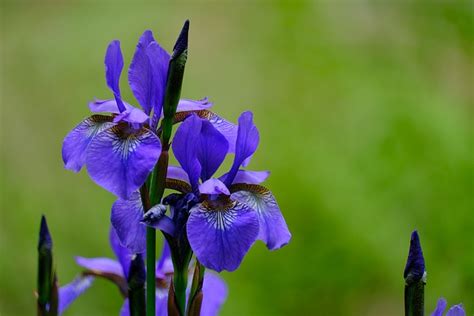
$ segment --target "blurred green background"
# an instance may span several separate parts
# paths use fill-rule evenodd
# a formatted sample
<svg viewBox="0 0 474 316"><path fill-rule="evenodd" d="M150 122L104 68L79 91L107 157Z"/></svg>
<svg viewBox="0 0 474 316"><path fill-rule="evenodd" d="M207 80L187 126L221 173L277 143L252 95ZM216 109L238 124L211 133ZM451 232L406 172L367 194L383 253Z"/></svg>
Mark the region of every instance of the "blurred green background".
<svg viewBox="0 0 474 316"><path fill-rule="evenodd" d="M182 96L192 98L210 97L215 103L215 110L234 122L243 110L252 109L261 135L261 145L250 166L254 170L270 169L273 173L267 183L277 197L293 235L292 243L279 251L268 252L260 241L249 253L238 271L223 274L231 290L222 315L401 315L403 310L403 271L411 230L419 229L428 271L425 306L431 312L439 296L445 296L450 304L463 301L470 315L474 312L473 119L474 92L473 2L367 2L345 1L328 2L191 2L169 3L76 1L1 1L1 126L0 315L32 315L35 307L33 292L36 280L36 246L40 214L46 213L52 233L60 281L65 284L81 271L73 262L73 256L112 256L107 239L110 206L115 197L94 184L83 170L79 175L62 169L61 146L65 134L88 114L87 102L94 97L110 97L104 81L103 57L108 41L120 38L127 66L139 37L144 29L152 29L162 46L170 50L185 18L191 19L190 50ZM66 315L114 315L122 304L119 292L108 281L96 280L95 285L70 308ZM127 100L134 100L127 88L126 76L122 76L122 90Z"/></svg>

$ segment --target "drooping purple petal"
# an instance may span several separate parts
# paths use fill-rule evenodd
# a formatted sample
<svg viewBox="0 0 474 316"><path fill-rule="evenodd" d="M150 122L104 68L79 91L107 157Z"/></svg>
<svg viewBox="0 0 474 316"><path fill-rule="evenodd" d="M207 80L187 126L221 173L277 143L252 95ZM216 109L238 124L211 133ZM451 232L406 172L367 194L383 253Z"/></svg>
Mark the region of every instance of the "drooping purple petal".
<svg viewBox="0 0 474 316"><path fill-rule="evenodd" d="M226 285L222 278L215 274L211 272L207 272L204 277L203 286L203 299L201 309L201 316L217 316L228 295L228 290Z"/></svg>
<svg viewBox="0 0 474 316"><path fill-rule="evenodd" d="M156 163L161 152L161 144L157 136L146 128L136 131L128 127L128 124L124 123L105 130L96 136L90 144L87 152L86 163L88 171L91 177L96 183L123 199L127 198L143 184Z"/></svg>
<svg viewBox="0 0 474 316"><path fill-rule="evenodd" d="M409 253L404 272L404 278L410 277L415 281L419 281L423 276L425 272L425 264L422 250L418 234L416 230L412 232L411 237L410 244Z"/></svg>
<svg viewBox="0 0 474 316"><path fill-rule="evenodd" d="M185 170L188 175L191 184L193 188L197 188L199 178L201 171L201 166L197 157L202 120L195 115L190 115L180 126L177 131L173 140L172 147L175 156L184 170Z"/></svg>
<svg viewBox="0 0 474 316"><path fill-rule="evenodd" d="M65 137L62 149L62 156L65 168L78 173L86 161L86 151L90 143L95 136L102 131L115 125L112 121L112 118L108 116L98 115L93 115L80 123Z"/></svg>
<svg viewBox="0 0 474 316"><path fill-rule="evenodd" d="M210 100L206 97L200 100L182 99L178 102L177 108L177 112L192 111L202 110L207 109L213 106L213 103L209 101Z"/></svg>
<svg viewBox="0 0 474 316"><path fill-rule="evenodd" d="M259 133L256 127L253 122L253 116L252 112L248 111L241 114L239 118L239 122L235 153L234 161L231 169L225 181L226 185L230 185L233 181L235 177L237 172L244 161L252 155L256 150L258 146L259 140Z"/></svg>
<svg viewBox="0 0 474 316"><path fill-rule="evenodd" d="M115 228L112 225L110 228L109 238L109 242L112 249L116 257L121 265L124 276L125 274L125 279L128 279L128 273L130 268L130 264L132 259L133 254L125 247L121 245L120 240L116 232Z"/></svg>
<svg viewBox="0 0 474 316"><path fill-rule="evenodd" d="M150 30L146 30L139 39L133 58L128 71L128 76L129 84L134 95L146 114L149 115L152 109L154 102L156 85L154 83L150 65L146 51L149 44L155 41L152 33Z"/></svg>
<svg viewBox="0 0 474 316"><path fill-rule="evenodd" d="M105 61L104 59L106 75L106 80L108 87L112 90L120 112L125 111L125 107L122 101L121 96L119 85L120 77L123 67L123 58L120 47L120 42L117 40L113 40L109 45L106 52Z"/></svg>
<svg viewBox="0 0 474 316"><path fill-rule="evenodd" d="M58 295L59 295L58 309L58 313L61 314L87 289L91 286L94 278L89 276L81 276L76 278L70 283L64 286L60 287Z"/></svg>
<svg viewBox="0 0 474 316"><path fill-rule="evenodd" d="M230 200L222 205L210 205L206 202L196 205L191 211L187 224L187 233L190 244L199 261L206 267L219 272L223 270L232 271L238 268L243 258L256 239L258 234L259 228L257 213L247 206L239 202Z"/></svg>
<svg viewBox="0 0 474 316"><path fill-rule="evenodd" d="M238 171L234 179L232 184L240 183L251 184L260 184L266 180L269 176L270 175L270 171L258 171L242 170L238 170ZM218 178L222 181L225 180L228 174L229 173L227 173Z"/></svg>
<svg viewBox="0 0 474 316"><path fill-rule="evenodd" d="M173 264L172 262L170 249L168 244L166 240L165 241L164 239L162 252L156 266L156 277L159 278L164 279L166 276L166 274L172 273L174 269L173 268Z"/></svg>
<svg viewBox="0 0 474 316"><path fill-rule="evenodd" d="M83 268L97 272L99 274L112 274L124 277L124 272L122 267L119 262L109 258L88 258L77 256L75 259L77 264Z"/></svg>
<svg viewBox="0 0 474 316"><path fill-rule="evenodd" d="M119 199L112 205L111 222L116 232L121 244L125 247L130 250L131 253L143 253L146 248L146 226L140 223L143 216L143 208L139 192L134 192L129 199Z"/></svg>
<svg viewBox="0 0 474 316"><path fill-rule="evenodd" d="M132 107L131 109L128 109L118 115L114 118L114 122L116 123L122 121L133 123L142 124L149 120L149 118L147 114L141 110L137 108Z"/></svg>
<svg viewBox="0 0 474 316"><path fill-rule="evenodd" d="M460 305L455 305L450 308L447 313L446 316L464 316L466 315L464 310L462 304L458 304Z"/></svg>
<svg viewBox="0 0 474 316"><path fill-rule="evenodd" d="M273 250L278 249L287 244L291 238L291 234L288 229L287 225L274 196L269 190L261 186L248 186L250 190L239 191L232 194L231 198L237 200L251 208L257 212L260 226L258 238L266 243L268 249Z"/></svg>
<svg viewBox="0 0 474 316"><path fill-rule="evenodd" d="M162 109L165 92L166 88L168 69L170 57L168 53L156 42L151 42L146 49L146 53L148 58L153 79L153 83L155 87L153 91L154 92L153 103L153 109L152 128L156 127L161 116Z"/></svg>
<svg viewBox="0 0 474 316"><path fill-rule="evenodd" d="M201 177L202 181L206 181L212 177L224 160L227 154L229 145L225 137L208 121L202 120L202 124L200 137L200 141L197 152L197 156L202 168L201 169Z"/></svg>
<svg viewBox="0 0 474 316"><path fill-rule="evenodd" d="M174 179L186 182L187 183L189 183L189 178L185 170L182 168L178 166L174 166L170 165L171 166L168 166L167 174L167 178Z"/></svg>
<svg viewBox="0 0 474 316"><path fill-rule="evenodd" d="M104 100L96 99L93 101L89 102L88 106L91 112L99 112L97 113L103 112L107 112L116 114L120 113L120 111L117 105L117 103L115 99L110 99ZM126 110L133 108L133 106L126 102L122 100L122 102L124 105Z"/></svg>
<svg viewBox="0 0 474 316"><path fill-rule="evenodd" d="M211 194L209 195L217 194L221 194L230 195L230 193L228 189L223 182L218 179L212 178L203 183L199 186L199 190L201 194Z"/></svg>

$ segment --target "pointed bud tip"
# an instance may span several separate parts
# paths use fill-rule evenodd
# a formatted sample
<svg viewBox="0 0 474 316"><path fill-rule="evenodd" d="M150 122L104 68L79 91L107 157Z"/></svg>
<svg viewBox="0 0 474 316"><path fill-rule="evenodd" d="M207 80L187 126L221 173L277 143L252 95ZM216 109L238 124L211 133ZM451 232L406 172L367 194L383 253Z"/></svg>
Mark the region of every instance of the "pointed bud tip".
<svg viewBox="0 0 474 316"><path fill-rule="evenodd" d="M41 220L39 238L38 249L43 248L43 247L47 249L52 249L52 240L47 223L46 218L43 214Z"/></svg>
<svg viewBox="0 0 474 316"><path fill-rule="evenodd" d="M425 264L422 250L419 237L417 230L414 230L411 235L409 253L404 272L404 277L405 279L409 278L415 281L418 281L422 279L425 272Z"/></svg>
<svg viewBox="0 0 474 316"><path fill-rule="evenodd" d="M179 36L177 40L173 49L173 54L172 58L175 58L181 55L188 47L188 40L189 24L189 20L186 20L183 26Z"/></svg>

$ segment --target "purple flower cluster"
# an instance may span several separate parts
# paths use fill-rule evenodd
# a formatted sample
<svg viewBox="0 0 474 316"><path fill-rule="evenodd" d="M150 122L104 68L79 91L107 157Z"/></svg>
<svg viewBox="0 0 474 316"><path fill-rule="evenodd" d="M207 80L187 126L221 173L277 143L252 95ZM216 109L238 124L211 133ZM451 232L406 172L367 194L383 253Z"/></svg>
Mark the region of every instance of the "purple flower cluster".
<svg viewBox="0 0 474 316"><path fill-rule="evenodd" d="M105 72L106 82L113 95L111 99L91 101L89 107L94 114L81 122L64 139L62 154L65 168L78 172L85 165L92 180L118 197L111 209L112 232L110 240L118 261L105 258L77 258L77 263L86 269L85 275L107 278L117 284L125 298L122 315L129 313L127 295L131 294L131 270L137 272L139 284L144 270L143 258L147 256L147 226L162 231L168 242L156 269L156 304L159 312L166 311L167 293L175 293L170 285L172 273L171 257L181 279L194 253L197 270L201 266L220 272L224 270L232 271L238 268L245 255L256 240L263 240L271 251L277 249L290 242L291 236L273 193L260 184L268 178L270 172L244 170L259 145L259 133L253 122L253 113L243 112L236 125L209 111L212 105L207 98L200 100L176 99L177 105L170 123L169 93L173 60L183 49L181 39L187 43L187 21L180 37L171 56L156 42L151 31L145 31L139 40L128 73L129 86L142 109L134 107L123 100L119 83L124 64L119 40L112 41L108 46L105 57ZM201 315L215 315L227 293L224 282L211 272L198 278L192 289L201 293L192 293L194 306L201 306ZM147 202L153 193L151 182L157 170L164 171L162 186L180 192L171 194L152 205ZM233 162L229 171L219 177L214 176L229 153L233 155ZM181 167L167 165L170 148ZM167 135L171 135L171 124L181 123L170 145ZM181 283L178 304L182 314L184 293ZM148 269L153 265L154 255L147 260ZM197 294L204 298L202 302L194 302ZM162 166L159 162L166 155L166 163Z"/></svg>

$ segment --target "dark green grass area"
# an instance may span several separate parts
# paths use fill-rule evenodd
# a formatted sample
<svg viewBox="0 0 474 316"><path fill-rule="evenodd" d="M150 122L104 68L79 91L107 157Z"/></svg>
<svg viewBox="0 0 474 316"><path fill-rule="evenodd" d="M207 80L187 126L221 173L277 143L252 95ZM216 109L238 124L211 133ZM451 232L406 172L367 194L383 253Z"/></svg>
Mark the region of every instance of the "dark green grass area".
<svg viewBox="0 0 474 316"><path fill-rule="evenodd" d="M56 264L61 284L68 282L81 270L74 264L74 256L113 256L107 242L112 195L94 184L83 170L79 175L63 169L60 146L66 133L89 114L87 104L93 97L104 98L112 96L105 86L103 58L108 41L120 38L127 67L141 32L150 27L160 43L170 51L184 19L191 19L189 55L182 96L192 98L211 97L216 111L234 122L242 110L253 110L262 141L249 167L254 170L271 170L272 174L266 184L277 198L294 237L290 245L271 253L259 242L252 248L238 271L222 274L231 290L222 315L401 315L403 310L403 272L411 231L418 228L427 266L426 309L431 312L438 297L443 296L452 304L464 301L468 314L473 312L474 283L473 116L474 95L473 64L473 8L471 2L415 2L401 1L372 4L346 0L333 2L260 3L202 2L156 4L106 1L3 1L1 5L1 128L0 315L33 315L36 280L36 249L40 215L46 214L54 241ZM118 290L108 282L96 279L94 286L72 306L66 315L116 315L122 303ZM126 99L137 105L128 89L125 71L120 82Z"/></svg>

